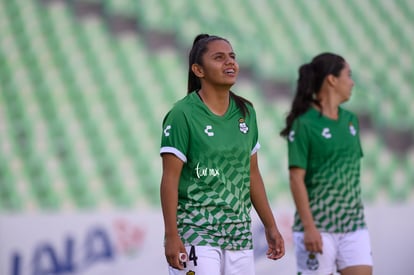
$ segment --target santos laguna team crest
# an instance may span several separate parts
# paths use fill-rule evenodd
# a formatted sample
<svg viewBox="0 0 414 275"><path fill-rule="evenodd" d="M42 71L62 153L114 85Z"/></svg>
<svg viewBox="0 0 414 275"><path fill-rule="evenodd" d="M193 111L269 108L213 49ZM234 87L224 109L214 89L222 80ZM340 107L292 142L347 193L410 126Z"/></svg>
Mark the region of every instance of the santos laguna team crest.
<svg viewBox="0 0 414 275"><path fill-rule="evenodd" d="M306 261L307 266L309 270L317 270L319 267L319 263L317 258L315 254L314 253L310 253L308 256L308 259Z"/></svg>
<svg viewBox="0 0 414 275"><path fill-rule="evenodd" d="M240 118L239 121L239 127L241 132L245 134L247 133L249 129L245 122L244 118Z"/></svg>

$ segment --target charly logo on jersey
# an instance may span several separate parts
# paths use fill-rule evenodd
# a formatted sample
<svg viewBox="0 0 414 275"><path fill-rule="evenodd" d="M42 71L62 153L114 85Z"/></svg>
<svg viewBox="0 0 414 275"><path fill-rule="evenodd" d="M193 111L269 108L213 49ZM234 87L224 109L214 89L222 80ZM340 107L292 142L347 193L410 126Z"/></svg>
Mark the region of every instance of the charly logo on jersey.
<svg viewBox="0 0 414 275"><path fill-rule="evenodd" d="M245 134L247 133L249 129L246 123L245 122L244 118L241 118L238 120L239 124L239 128L241 132Z"/></svg>
<svg viewBox="0 0 414 275"><path fill-rule="evenodd" d="M200 167L200 163L198 162L196 167L195 170L195 171L197 178L205 177L209 176L216 177L220 176L220 172L219 169L215 168L204 167Z"/></svg>
<svg viewBox="0 0 414 275"><path fill-rule="evenodd" d="M213 129L211 125L206 125L206 129L205 127L204 132L209 136L214 136L214 132L211 130Z"/></svg>
<svg viewBox="0 0 414 275"><path fill-rule="evenodd" d="M165 136L168 137L170 134L170 132L169 132L171 128L171 125L167 125L164 130L165 131L163 131Z"/></svg>
<svg viewBox="0 0 414 275"><path fill-rule="evenodd" d="M349 130L351 134L351 135L355 136L357 132L356 129L352 123L351 121L349 124Z"/></svg>
<svg viewBox="0 0 414 275"><path fill-rule="evenodd" d="M190 271L187 272L186 275L195 275L196 274L195 271L190 270Z"/></svg>
<svg viewBox="0 0 414 275"><path fill-rule="evenodd" d="M290 142L293 142L295 138L295 131L293 130L291 130L288 135L288 138Z"/></svg>
<svg viewBox="0 0 414 275"><path fill-rule="evenodd" d="M332 135L329 128L325 128L321 131L323 132L321 133L323 137L327 138L325 139L329 139L333 136Z"/></svg>
<svg viewBox="0 0 414 275"><path fill-rule="evenodd" d="M313 270L313 271L318 269L319 267L319 263L317 258L315 254L313 253L309 253L308 257L306 261L306 264L309 270Z"/></svg>

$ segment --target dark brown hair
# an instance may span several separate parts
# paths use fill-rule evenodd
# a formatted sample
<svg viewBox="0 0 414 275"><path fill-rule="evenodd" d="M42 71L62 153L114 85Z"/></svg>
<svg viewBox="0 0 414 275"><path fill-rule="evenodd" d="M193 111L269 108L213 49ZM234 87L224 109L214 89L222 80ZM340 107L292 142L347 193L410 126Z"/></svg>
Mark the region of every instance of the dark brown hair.
<svg viewBox="0 0 414 275"><path fill-rule="evenodd" d="M188 94L201 89L201 82L199 78L195 75L191 68L193 64L198 64L202 66L203 62L202 57L207 52L208 48L208 44L213 41L220 40L225 41L230 44L230 43L227 39L214 35L200 34L195 37L192 48L190 51L189 56L188 84L187 92ZM245 117L249 112L246 104L253 105L251 102L244 98L235 94L230 90L230 96L234 99L237 106Z"/></svg>
<svg viewBox="0 0 414 275"><path fill-rule="evenodd" d="M318 101L316 96L319 92L326 77L331 74L338 77L341 71L345 66L345 62L344 58L336 54L330 53L322 53L313 58L311 62L301 65L299 69L299 77L297 81L296 93L292 103L291 109L286 118L286 126L280 133L281 136L286 137L289 133L295 119L304 113L310 108L312 103L320 106L320 102Z"/></svg>

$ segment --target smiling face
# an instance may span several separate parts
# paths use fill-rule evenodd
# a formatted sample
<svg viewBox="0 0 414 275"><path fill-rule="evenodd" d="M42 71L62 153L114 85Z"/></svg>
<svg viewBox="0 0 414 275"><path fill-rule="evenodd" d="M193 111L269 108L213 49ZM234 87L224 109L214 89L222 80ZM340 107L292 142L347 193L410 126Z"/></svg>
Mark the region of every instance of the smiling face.
<svg viewBox="0 0 414 275"><path fill-rule="evenodd" d="M207 50L202 57L202 64L193 64L192 69L196 76L200 78L201 82L208 85L224 87L229 88L234 85L239 71L239 66L236 60L236 56L231 46L227 41L223 40L215 40L208 43Z"/></svg>

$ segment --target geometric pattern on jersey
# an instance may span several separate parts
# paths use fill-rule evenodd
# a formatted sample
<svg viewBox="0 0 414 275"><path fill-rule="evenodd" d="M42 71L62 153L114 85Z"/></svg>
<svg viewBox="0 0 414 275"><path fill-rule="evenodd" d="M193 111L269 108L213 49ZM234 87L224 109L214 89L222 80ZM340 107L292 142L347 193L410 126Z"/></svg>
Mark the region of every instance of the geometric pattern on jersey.
<svg viewBox="0 0 414 275"><path fill-rule="evenodd" d="M289 167L296 166L306 170L305 183L308 194L310 207L316 227L321 231L335 233L351 232L366 227L364 215L364 209L361 196L360 177L360 160L362 156L362 151L359 136L359 129L357 117L349 111L339 108L339 120L333 120L321 115L316 109L310 108L307 112L295 120L288 143L289 159ZM299 215L296 211L293 226L293 231L304 231Z"/></svg>
<svg viewBox="0 0 414 275"><path fill-rule="evenodd" d="M252 150L258 145L258 137L255 111L252 106L248 105L250 115L243 117L232 98L225 116L214 115L201 100L197 93L193 92L177 102L163 120L163 133L161 141L161 153L172 153L184 161L179 184L179 202L177 212L177 226L181 237L185 245L208 245L230 250L252 249L251 220L250 213L251 209L250 192L250 159Z"/></svg>
<svg viewBox="0 0 414 275"><path fill-rule="evenodd" d="M317 228L326 232L339 233L356 231L358 229L365 228L363 205L361 198L361 192L359 182L359 157L337 155L330 158L308 182L308 191L309 201L314 219ZM298 213L295 213L294 226L294 231L303 231L304 229L300 220ZM336 186L336 188L326 188L330 186Z"/></svg>
<svg viewBox="0 0 414 275"><path fill-rule="evenodd" d="M250 226L250 211L251 207L249 187L250 183L249 177L243 175L243 170L245 166L243 162L245 152L240 151L238 155L233 153L228 157L224 158L217 156L208 156L210 167L217 167L222 173L219 180L215 177L208 177L196 184L190 185L188 189L188 198L186 201L180 200L178 211L178 226L180 229L180 233L186 245L194 244L199 245L209 245L229 250L252 249L252 240ZM200 185L204 186L202 193L200 190ZM232 177L232 181L225 180Z"/></svg>

